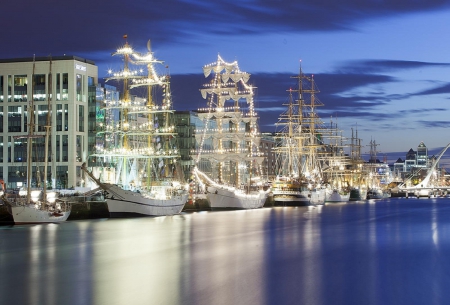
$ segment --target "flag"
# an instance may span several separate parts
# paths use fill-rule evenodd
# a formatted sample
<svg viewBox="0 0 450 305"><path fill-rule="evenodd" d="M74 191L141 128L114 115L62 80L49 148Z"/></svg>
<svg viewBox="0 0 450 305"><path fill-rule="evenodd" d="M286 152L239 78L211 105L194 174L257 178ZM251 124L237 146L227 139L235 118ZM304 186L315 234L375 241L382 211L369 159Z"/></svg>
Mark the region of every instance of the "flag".
<svg viewBox="0 0 450 305"><path fill-rule="evenodd" d="M127 39L127 34L123 35L123 38L126 39Z"/></svg>

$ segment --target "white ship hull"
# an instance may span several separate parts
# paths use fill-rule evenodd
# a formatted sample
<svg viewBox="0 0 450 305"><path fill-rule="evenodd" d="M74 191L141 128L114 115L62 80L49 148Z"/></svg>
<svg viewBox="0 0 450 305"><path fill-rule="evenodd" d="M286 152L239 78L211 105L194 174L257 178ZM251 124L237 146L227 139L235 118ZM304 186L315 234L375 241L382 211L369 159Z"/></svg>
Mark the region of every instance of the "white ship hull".
<svg viewBox="0 0 450 305"><path fill-rule="evenodd" d="M180 214L188 198L188 192L182 192L174 195L168 198L147 198L140 193L124 190L112 184L107 191L106 201L111 217L147 216L167 216Z"/></svg>
<svg viewBox="0 0 450 305"><path fill-rule="evenodd" d="M324 204L325 202L326 196L325 189L317 189L311 191L311 198L310 200L311 204L316 204L314 205L320 204Z"/></svg>
<svg viewBox="0 0 450 305"><path fill-rule="evenodd" d="M309 192L310 191L305 191L301 192L301 191L279 190L273 190L273 198L275 202L289 202L307 205L308 204L310 203Z"/></svg>
<svg viewBox="0 0 450 305"><path fill-rule="evenodd" d="M318 190L304 191L284 190L272 189L274 201L277 203L286 203L289 205L299 205L320 204L324 204L325 200L325 190L320 189Z"/></svg>
<svg viewBox="0 0 450 305"><path fill-rule="evenodd" d="M344 194L339 193L337 190L328 190L327 189L325 202L348 202L350 198L350 193Z"/></svg>
<svg viewBox="0 0 450 305"><path fill-rule="evenodd" d="M69 211L61 212L45 210L38 209L34 204L29 205L22 205L14 206L10 207L13 218L15 224L20 224L43 223L58 223L66 221L70 214L70 209Z"/></svg>
<svg viewBox="0 0 450 305"><path fill-rule="evenodd" d="M263 207L264 204L268 196L268 192L262 192L248 194L242 193L236 190L226 188L216 187L208 187L207 198L209 202L212 209L254 209Z"/></svg>

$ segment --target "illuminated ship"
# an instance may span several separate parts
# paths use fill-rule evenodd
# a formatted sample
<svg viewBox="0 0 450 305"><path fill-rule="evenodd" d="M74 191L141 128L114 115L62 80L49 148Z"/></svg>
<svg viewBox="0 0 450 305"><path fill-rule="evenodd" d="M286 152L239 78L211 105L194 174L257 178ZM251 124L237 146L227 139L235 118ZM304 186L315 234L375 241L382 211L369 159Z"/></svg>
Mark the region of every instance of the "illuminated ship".
<svg viewBox="0 0 450 305"><path fill-rule="evenodd" d="M276 125L278 129L276 133L275 138L277 145L274 150L277 157L277 175L272 184L272 192L275 205L298 205L321 204L325 203L325 189L321 186L322 178L321 162L318 157L318 153L323 147L320 131L318 127L321 122L315 111L315 108L322 105L315 95L318 92L315 87L313 76L309 77L303 74L301 67L298 75L293 77L298 79L298 89L289 89L289 95L288 102L283 106L287 106L287 110L281 114ZM309 100L304 99L307 95L311 96ZM296 98L293 97L296 92Z"/></svg>
<svg viewBox="0 0 450 305"><path fill-rule="evenodd" d="M13 192L7 192L4 181L0 178L0 184L2 188L1 200L6 204L15 224L42 223L58 223L66 221L71 212L71 204L65 201L59 200L55 191L48 192L47 187L47 176L48 165L51 127L51 120L52 74L51 72L52 62L50 57L49 64L50 68L49 75L47 99L47 116L45 126L41 126L46 130L44 134L35 132L37 125L34 120L36 116L34 102L35 99L33 95L27 108L28 114L28 134L24 136L15 136L14 139L26 139L27 151L27 182L26 187L20 189L19 193ZM37 138L44 138L44 155L42 159L32 153L37 150L34 145ZM44 181L41 181L39 166L34 161L38 161L43 164L44 169L43 171ZM32 94L34 94L35 72L35 63L33 60L32 83ZM36 174L37 187L32 189L32 173ZM32 167L36 168L35 172Z"/></svg>
<svg viewBox="0 0 450 305"><path fill-rule="evenodd" d="M325 203L348 202L350 195L350 187L349 182L351 174L348 169L352 163L348 154L344 152L344 147L346 147L343 142L348 140L342 136L342 131L337 128L337 123L333 125L331 120L329 129L330 141L327 147L327 152L322 159L325 166L323 166L322 171L327 182Z"/></svg>
<svg viewBox="0 0 450 305"><path fill-rule="evenodd" d="M204 191L212 209L248 209L261 208L267 199L268 191L263 189L263 182L260 175L262 171L261 165L264 159L263 154L259 151L260 135L257 122L258 117L255 111L253 97L255 88L248 84L250 74L240 70L237 61L227 63L219 55L217 61L213 63L203 67L204 76L210 81L201 90L202 97L207 100L207 107L198 110L198 117L205 124L201 130L196 131L197 150L192 153L196 156L197 163L194 173Z"/></svg>
<svg viewBox="0 0 450 305"><path fill-rule="evenodd" d="M188 192L186 187L183 183L183 176L181 168L177 162L180 157L176 142L177 135L175 131L169 75L157 72L163 68L163 62L156 59L151 51L149 42L147 46L148 52L142 54L135 51L126 41L124 46L112 54L122 56L124 65L123 70L116 72L109 71L110 75L107 81L115 80L123 84L123 96L121 100L106 99L101 111L101 118L104 122L99 122L100 131L96 135L96 153L90 156L89 166L93 169L88 171L86 164L81 167L103 190L111 217L142 216L158 216L180 214L188 198ZM130 90L134 88L147 89L147 98L131 97ZM132 70L129 65L146 67L147 74L143 69Z"/></svg>

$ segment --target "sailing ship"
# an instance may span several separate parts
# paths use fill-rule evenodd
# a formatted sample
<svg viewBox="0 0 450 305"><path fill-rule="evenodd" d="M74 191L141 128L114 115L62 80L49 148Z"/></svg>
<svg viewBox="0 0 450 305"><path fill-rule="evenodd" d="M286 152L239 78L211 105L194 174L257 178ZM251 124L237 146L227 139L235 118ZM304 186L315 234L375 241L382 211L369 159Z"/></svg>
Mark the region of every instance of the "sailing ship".
<svg viewBox="0 0 450 305"><path fill-rule="evenodd" d="M52 75L51 71L52 63L51 58L49 62L50 66L48 80L47 103L47 113L45 129L45 134L39 134L35 132L36 127L35 118L34 94L35 80L35 61L33 58L32 85L32 95L30 103L27 108L28 114L28 134L25 136L16 136L15 139L24 138L27 140L27 177L26 188L17 194L7 192L4 181L0 179L0 184L3 190L2 199L8 206L8 210L12 216L15 224L40 223L58 223L66 221L71 212L71 204L65 201L59 200L56 193L47 191L47 166L49 158L50 135L52 126L51 122L52 90ZM33 157L33 148L34 140L45 137L44 144L44 156L43 160L44 172L44 180L41 188L40 176L37 177L37 188L32 188L33 162L34 159L38 160L38 157ZM39 166L35 163L37 175L39 175Z"/></svg>
<svg viewBox="0 0 450 305"><path fill-rule="evenodd" d="M323 204L325 200L325 189L321 186L322 178L321 163L319 160L318 155L323 147L320 131L322 123L319 118L316 112L316 107L324 105L315 97L318 91L315 85L313 76L309 77L304 74L300 65L299 75L292 77L297 79L297 89L289 89L289 95L287 104L282 104L288 108L284 113L281 114L276 125L279 130L275 133L275 138L277 145L274 150L277 157L277 175L272 184L273 199L276 205L298 205ZM297 98L294 99L294 93L297 93ZM305 99L309 95L309 100Z"/></svg>
<svg viewBox="0 0 450 305"><path fill-rule="evenodd" d="M349 169L351 173L350 182L350 196L349 201L359 201L367 199L367 189L366 180L367 174L364 170L363 165L364 161L361 156L361 140L358 136L358 131L356 128L355 134L352 127L352 133L350 149L350 158L351 160Z"/></svg>
<svg viewBox="0 0 450 305"><path fill-rule="evenodd" d="M204 124L203 129L196 132L196 140L198 144L198 149L192 153L196 156L196 166L194 173L206 195L212 209L247 209L262 208L268 196L268 191L263 189L263 182L261 177L264 155L259 151L260 135L257 122L258 117L254 107L254 87L248 84L250 74L239 69L238 62L225 62L219 54L217 61L203 67L204 76L210 80L201 91L202 97L207 100L207 107L198 110L198 117Z"/></svg>
<svg viewBox="0 0 450 305"><path fill-rule="evenodd" d="M392 173L386 161L381 162L377 158L377 152L376 148L379 144L376 143L376 141L371 139L369 144L370 148L370 155L369 162L365 163L363 166L367 174L367 182L368 188L367 195L367 199L381 199L390 197L390 193L387 189L388 184L393 181Z"/></svg>
<svg viewBox="0 0 450 305"><path fill-rule="evenodd" d="M326 186L325 203L344 202L348 202L350 195L349 179L348 174L349 174L348 167L350 163L350 159L344 150L346 138L343 138L342 131L338 129L337 122L333 124L332 120L327 133L324 133L323 138L329 138L330 142L326 144L325 151L322 155L321 159L324 165L322 169Z"/></svg>
<svg viewBox="0 0 450 305"><path fill-rule="evenodd" d="M181 168L177 162L180 156L176 143L176 134L173 122L173 115L172 98L170 88L170 75L156 72L163 66L163 62L155 58L151 49L149 40L147 47L148 51L144 54L137 52L127 42L112 55L122 56L124 64L123 70L111 74L107 81L115 80L123 83L123 98L117 101L113 100L105 100L103 111L104 122L100 124L100 130L97 134L96 152L89 157L93 165L92 170L88 170L87 165L83 164L82 169L104 192L109 211L111 217L144 216L159 216L179 214L182 210L188 198L188 192L186 187L183 183L183 176ZM130 90L134 88L141 89L148 89L146 98L131 97ZM130 65L146 67L147 73L131 69Z"/></svg>

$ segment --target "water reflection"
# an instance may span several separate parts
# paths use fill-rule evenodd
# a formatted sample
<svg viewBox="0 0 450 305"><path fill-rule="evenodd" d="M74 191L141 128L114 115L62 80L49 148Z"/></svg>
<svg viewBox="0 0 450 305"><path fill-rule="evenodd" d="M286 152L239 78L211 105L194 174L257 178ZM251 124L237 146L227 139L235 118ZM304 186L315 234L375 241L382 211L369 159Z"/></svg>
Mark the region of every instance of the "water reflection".
<svg viewBox="0 0 450 305"><path fill-rule="evenodd" d="M442 304L450 295L446 288L450 271L450 263L447 259L450 249L450 199L412 200L391 199L383 201L334 204L317 207L280 207L260 210L193 213L170 217L77 221L56 225L45 225L0 227L0 293L4 304L340 304Z"/></svg>

